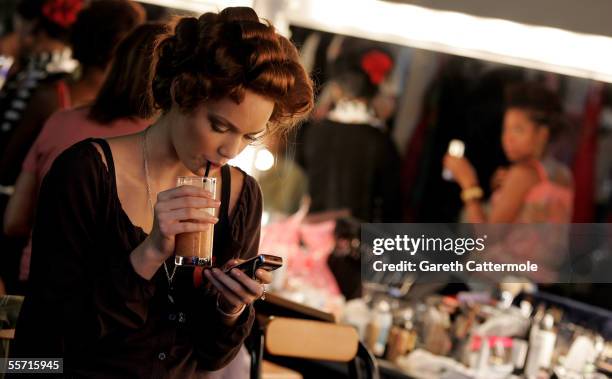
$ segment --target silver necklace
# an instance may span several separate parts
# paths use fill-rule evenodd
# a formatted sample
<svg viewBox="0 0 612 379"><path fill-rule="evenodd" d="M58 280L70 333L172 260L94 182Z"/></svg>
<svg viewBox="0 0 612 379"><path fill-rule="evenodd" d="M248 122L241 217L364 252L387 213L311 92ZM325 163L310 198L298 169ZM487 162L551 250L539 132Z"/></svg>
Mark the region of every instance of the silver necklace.
<svg viewBox="0 0 612 379"><path fill-rule="evenodd" d="M154 206L151 195L150 183L150 179L147 155L147 133L149 128L147 127L143 133L142 144L143 158L143 162L145 177L145 182L147 194L147 199L153 218L155 217L154 210ZM169 287L171 288L173 280L177 270L176 264L173 269L171 275L168 269L166 262L164 260L163 264ZM172 298L169 294L169 299L173 302Z"/></svg>

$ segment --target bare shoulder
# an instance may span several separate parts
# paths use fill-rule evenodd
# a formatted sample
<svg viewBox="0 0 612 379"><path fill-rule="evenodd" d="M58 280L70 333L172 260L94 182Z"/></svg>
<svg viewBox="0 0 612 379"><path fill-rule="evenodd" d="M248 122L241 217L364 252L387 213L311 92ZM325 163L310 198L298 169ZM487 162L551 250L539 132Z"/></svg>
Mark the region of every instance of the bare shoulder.
<svg viewBox="0 0 612 379"><path fill-rule="evenodd" d="M138 147L138 140L137 135L128 135L119 137L105 138L111 150L115 167L119 166L123 167L130 166L126 164L128 160L133 159L133 153ZM98 143L92 142L100 154L105 165L107 165L104 153L101 146Z"/></svg>
<svg viewBox="0 0 612 379"><path fill-rule="evenodd" d="M507 180L511 185L516 186L527 186L529 187L536 184L539 180L537 169L531 165L525 164L515 164L510 167L507 176Z"/></svg>
<svg viewBox="0 0 612 379"><path fill-rule="evenodd" d="M141 144L140 136L137 132L137 134L133 134L117 136L108 138L106 140L113 151L117 150L115 151L122 153L130 150L133 154L134 148L139 148Z"/></svg>

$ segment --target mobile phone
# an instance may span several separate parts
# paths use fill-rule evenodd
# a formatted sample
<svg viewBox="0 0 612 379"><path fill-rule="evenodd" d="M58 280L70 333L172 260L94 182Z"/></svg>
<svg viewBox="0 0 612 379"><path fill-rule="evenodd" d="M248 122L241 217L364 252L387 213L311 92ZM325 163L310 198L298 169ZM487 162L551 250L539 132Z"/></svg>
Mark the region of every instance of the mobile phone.
<svg viewBox="0 0 612 379"><path fill-rule="evenodd" d="M465 145L463 141L456 139L454 139L449 142L448 150L448 154L454 157L463 157L465 149Z"/></svg>
<svg viewBox="0 0 612 379"><path fill-rule="evenodd" d="M273 271L279 268L283 265L283 261L281 257L273 255L267 254L260 254L241 263L228 269L227 274L231 270L236 268L242 271L251 278L255 280L255 274L258 269L262 269L268 271Z"/></svg>
<svg viewBox="0 0 612 379"><path fill-rule="evenodd" d="M463 157L465 150L465 145L463 141L456 139L452 139L449 143L447 152L450 156L459 158ZM449 181L453 180L453 176L450 170L444 169L442 173L443 179Z"/></svg>

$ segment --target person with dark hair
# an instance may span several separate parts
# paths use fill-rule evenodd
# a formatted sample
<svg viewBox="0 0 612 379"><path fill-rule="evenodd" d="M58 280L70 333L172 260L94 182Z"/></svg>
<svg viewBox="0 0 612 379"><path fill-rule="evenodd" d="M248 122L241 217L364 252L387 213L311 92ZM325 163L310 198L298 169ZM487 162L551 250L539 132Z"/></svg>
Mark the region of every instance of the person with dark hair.
<svg viewBox="0 0 612 379"><path fill-rule="evenodd" d="M107 77L92 105L56 112L49 118L25 159L21 172L17 180L14 193L11 197L4 215L4 232L10 236L29 236L32 226L38 191L45 175L56 157L64 150L73 144L86 138L93 137L103 138L130 134L141 131L152 122L156 112L149 92L150 80L150 68L154 45L158 36L167 31L167 24L152 24L140 25L119 44ZM24 249L20 267L20 280L25 281L28 277L31 244Z"/></svg>
<svg viewBox="0 0 612 379"><path fill-rule="evenodd" d="M455 180L462 189L461 197L464 202L468 222L517 223L567 223L571 221L573 198L573 187L571 174L568 168L547 155L547 148L551 140L557 136L566 123L560 101L554 93L539 84L531 83L522 83L510 87L507 92L506 107L503 124L502 139L503 149L511 165L508 169L499 170L494 178L494 184L497 188L492 195L490 212L486 213L481 203L483 192L479 185L475 170L467 159L445 155L444 166L451 171Z"/></svg>
<svg viewBox="0 0 612 379"><path fill-rule="evenodd" d="M304 140L303 162L308 179L309 193L312 201L310 211L315 212L331 210L349 209L352 216L366 222L400 222L399 156L391 138L384 129L383 122L376 117L372 108L372 100L377 93L379 86L392 69L393 63L392 58L385 52L379 49L373 48L364 51L350 52L340 56L336 62L330 80L339 88L339 99L325 119L315 123L306 130Z"/></svg>
<svg viewBox="0 0 612 379"><path fill-rule="evenodd" d="M119 42L137 26L145 22L146 15L143 7L134 1L128 0L99 0L93 2L80 13L72 28L70 39L70 44L72 48L72 56L80 65L80 76L78 80L72 83L66 83L66 108L90 103L96 96L107 74L107 70L112 59Z"/></svg>
<svg viewBox="0 0 612 379"><path fill-rule="evenodd" d="M362 99L366 100L374 98L379 90L379 86L390 72L394 63L390 55L385 51L376 48L372 48L364 51L359 50L341 54L331 67L331 79L341 89L341 97L346 100Z"/></svg>
<svg viewBox="0 0 612 379"><path fill-rule="evenodd" d="M237 354L252 325L254 314L252 303L264 294L263 284L271 282L271 274L261 269L256 272L257 281L231 266L258 253L262 204L260 189L253 178L225 163L266 133L285 133L309 113L313 105L312 82L300 63L296 48L249 8L228 8L220 12L179 19L172 33L162 36L155 52L152 85L153 99L163 114L142 133L108 139L89 139L73 145L57 158L42 183L34 228L30 286L17 324L13 355L25 357L64 357L64 375L104 377L173 378L201 377L205 371L222 368ZM180 233L202 231L214 224L214 268L205 269L174 265L175 236ZM211 194L194 186L176 186L176 176L205 175L217 178L216 201ZM217 208L215 218L202 208Z"/></svg>

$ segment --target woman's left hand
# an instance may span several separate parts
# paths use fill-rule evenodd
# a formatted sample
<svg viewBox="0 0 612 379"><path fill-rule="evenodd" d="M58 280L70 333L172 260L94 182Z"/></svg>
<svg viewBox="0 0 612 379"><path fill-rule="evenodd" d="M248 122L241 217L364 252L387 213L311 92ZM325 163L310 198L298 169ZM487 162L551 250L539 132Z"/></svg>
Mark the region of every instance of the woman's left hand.
<svg viewBox="0 0 612 379"><path fill-rule="evenodd" d="M256 272L256 280L252 279L239 269L230 269L241 262L237 260L231 260L222 268L215 268L203 271L206 277L219 293L219 306L224 313L233 314L237 312L244 306L249 305L264 295L264 285L272 282L272 274L259 268ZM239 313L235 315L238 317Z"/></svg>
<svg viewBox="0 0 612 379"><path fill-rule="evenodd" d="M460 186L463 189L468 189L473 187L478 186L478 181L477 176L475 170L469 161L463 157L459 158L446 154L443 161L443 165L446 169L450 170L455 180Z"/></svg>

